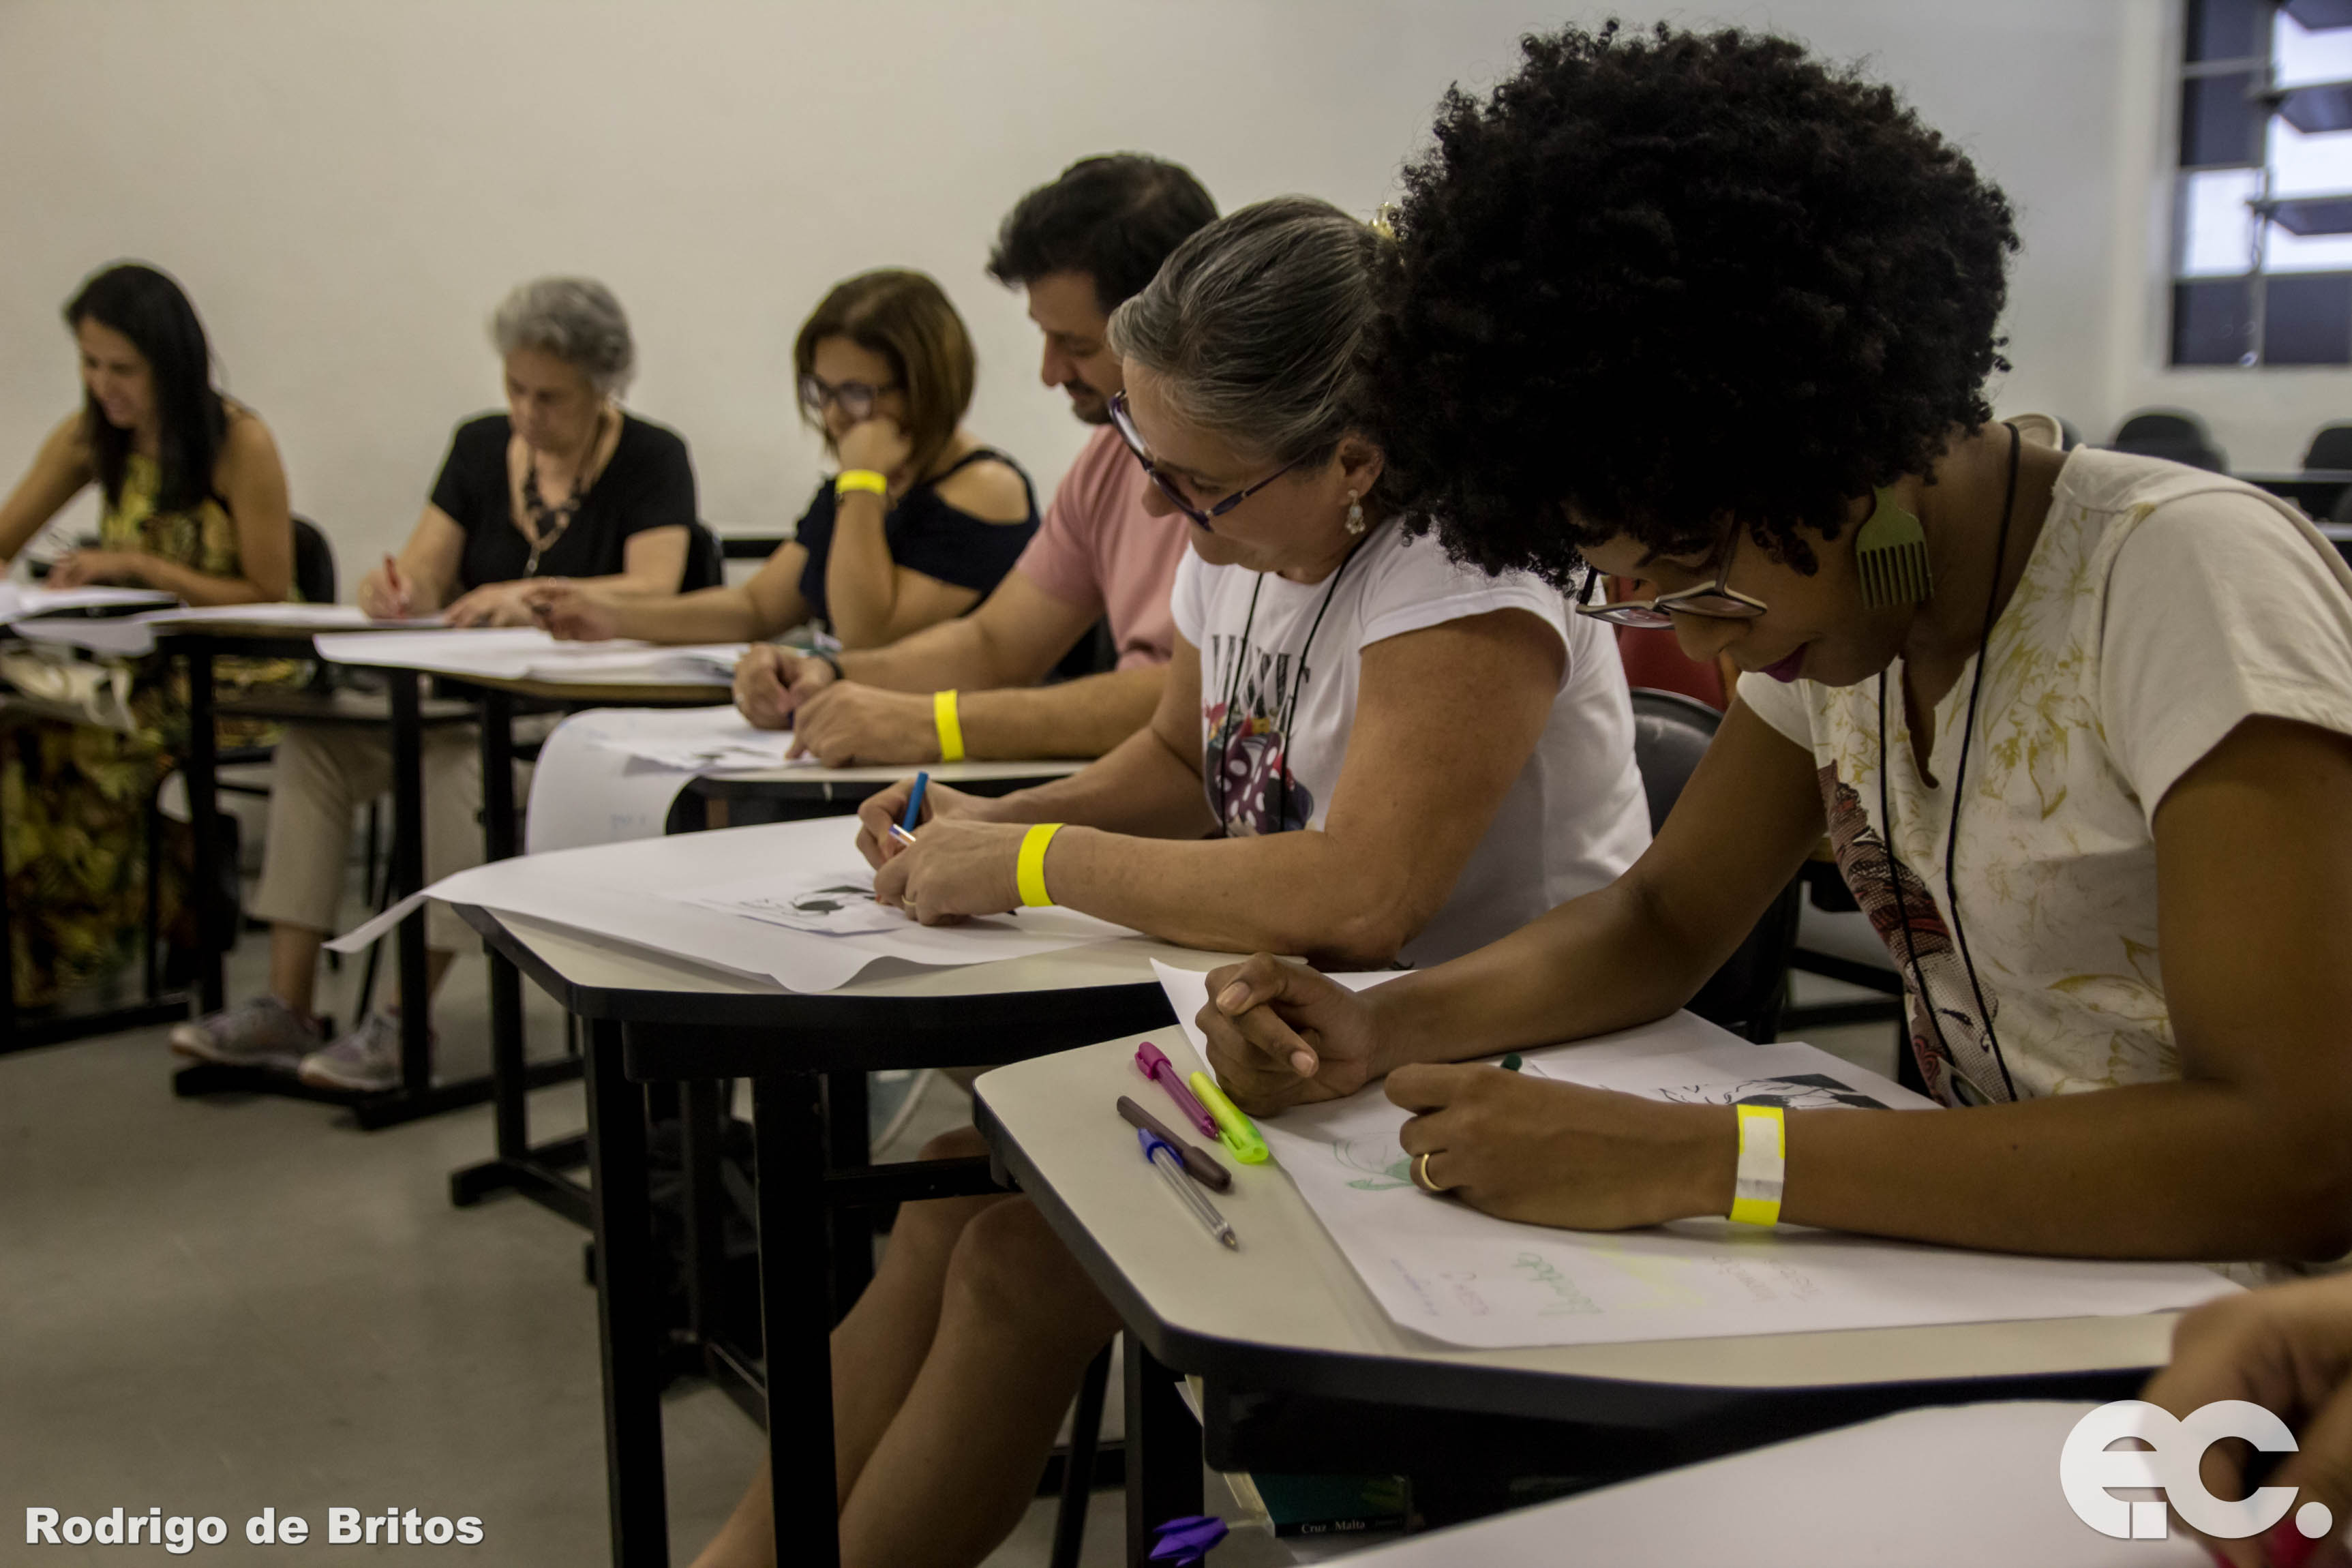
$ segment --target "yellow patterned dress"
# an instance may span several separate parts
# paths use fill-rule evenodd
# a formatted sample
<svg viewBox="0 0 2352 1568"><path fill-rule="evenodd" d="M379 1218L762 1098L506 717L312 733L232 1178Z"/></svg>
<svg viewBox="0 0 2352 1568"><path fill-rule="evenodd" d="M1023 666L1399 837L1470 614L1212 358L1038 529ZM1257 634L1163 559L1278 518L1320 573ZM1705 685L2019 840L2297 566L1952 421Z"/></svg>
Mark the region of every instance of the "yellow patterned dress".
<svg viewBox="0 0 2352 1568"><path fill-rule="evenodd" d="M4 826L15 1000L19 1007L42 1006L116 975L138 960L145 917L147 812L161 781L176 766L186 740L185 679L176 661L152 658L134 662L131 705L135 731L0 710L0 826ZM180 512L156 510L159 469L152 458L131 456L121 494L100 517L100 549L147 552L211 575L237 576L241 566L236 525L217 498ZM191 856L185 826L166 822L158 884L162 931L178 946L193 945L184 898ZM220 694L299 678L299 667L289 661L222 661L217 675ZM224 745L247 743L258 737L223 727Z"/></svg>

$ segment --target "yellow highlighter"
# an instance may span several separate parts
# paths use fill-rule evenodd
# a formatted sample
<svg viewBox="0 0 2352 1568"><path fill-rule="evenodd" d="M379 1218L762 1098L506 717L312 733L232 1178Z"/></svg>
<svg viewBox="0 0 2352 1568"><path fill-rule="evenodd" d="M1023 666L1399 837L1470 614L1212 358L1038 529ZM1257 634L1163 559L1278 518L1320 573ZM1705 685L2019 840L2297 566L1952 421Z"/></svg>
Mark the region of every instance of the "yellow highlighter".
<svg viewBox="0 0 2352 1568"><path fill-rule="evenodd" d="M1218 1126L1221 1139L1237 1161L1247 1165L1267 1162L1270 1152L1254 1126L1205 1072L1193 1071L1188 1080L1192 1092Z"/></svg>

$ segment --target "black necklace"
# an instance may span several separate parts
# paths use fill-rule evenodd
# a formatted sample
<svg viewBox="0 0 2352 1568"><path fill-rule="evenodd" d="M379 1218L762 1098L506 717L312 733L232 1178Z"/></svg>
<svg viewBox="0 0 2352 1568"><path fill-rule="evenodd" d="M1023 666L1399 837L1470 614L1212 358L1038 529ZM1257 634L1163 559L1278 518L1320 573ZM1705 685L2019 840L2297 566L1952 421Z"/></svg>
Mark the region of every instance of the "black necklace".
<svg viewBox="0 0 2352 1568"><path fill-rule="evenodd" d="M2016 498L2021 441L2017 426L2010 425L2011 443L2006 495L1997 538L1995 558L1953 783L1953 799L1948 832L1945 879L1953 931L1978 1011L2009 1101L2018 1098L1971 956L1959 913L1956 883L1957 836L1964 795L1965 779L1991 629L1995 624L1999 585ZM1957 1064L1920 968L1896 855L1887 774L1887 674L1882 670L1878 682L1878 759L1882 831L1885 837L1889 882L1895 893L1911 982L1935 1031L1937 1049L1947 1064Z"/></svg>
<svg viewBox="0 0 2352 1568"><path fill-rule="evenodd" d="M559 542L578 515L598 475L590 470L602 438L605 412L600 408L571 494L562 502L551 508L543 500L539 489L534 457L527 450L521 499L530 552L522 576L534 577L545 552Z"/></svg>
<svg viewBox="0 0 2352 1568"><path fill-rule="evenodd" d="M1292 726L1298 697L1307 678L1307 656L1345 572L1370 539L1369 535L1351 545L1334 573L1298 653L1297 670L1286 692L1278 731L1284 751L1276 770L1280 792L1278 807L1272 819L1276 831L1281 831L1287 816L1289 768ZM1257 573L1228 684L1223 718L1219 730L1215 792L1211 804L1217 814L1219 837L1230 837L1230 815L1227 809L1228 765L1231 742L1237 725L1237 696L1247 658L1255 614L1266 573Z"/></svg>

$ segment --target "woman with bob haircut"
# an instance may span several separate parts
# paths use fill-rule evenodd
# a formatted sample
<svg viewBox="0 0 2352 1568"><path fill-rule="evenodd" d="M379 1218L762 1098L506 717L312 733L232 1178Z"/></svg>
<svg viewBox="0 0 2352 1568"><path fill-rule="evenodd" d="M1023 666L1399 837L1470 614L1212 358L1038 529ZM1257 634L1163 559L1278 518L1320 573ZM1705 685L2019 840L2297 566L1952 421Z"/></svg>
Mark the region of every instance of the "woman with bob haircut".
<svg viewBox="0 0 2352 1568"><path fill-rule="evenodd" d="M963 322L940 285L919 270L884 268L836 284L801 327L793 350L802 418L819 432L839 471L820 484L788 542L778 548L751 580L658 603L629 603L589 588L556 594L546 605L546 623L558 637L593 640L623 636L666 643L756 641L819 621L844 649L878 647L971 610L1011 568L1039 525L1034 489L1020 465L961 428L976 384L976 358Z"/></svg>
<svg viewBox="0 0 2352 1568"><path fill-rule="evenodd" d="M63 309L80 362L83 405L54 428L0 510L0 574L74 496L94 483L100 496L98 545L64 555L47 579L52 588L106 584L159 589L196 606L281 601L291 588L293 534L285 472L269 429L257 415L216 389L206 333L185 294L169 276L146 265L121 262L90 276ZM146 810L186 738L183 693L154 661L141 661L104 723L14 718L0 766L0 807L5 816L16 1003L40 1005L117 972L136 954L146 892ZM168 930L181 894L181 868L167 857L157 887ZM220 674L229 686L247 686L284 668L224 660Z"/></svg>
<svg viewBox="0 0 2352 1568"><path fill-rule="evenodd" d="M1739 666L1738 699L1655 842L1625 876L1475 952L1359 995L1265 955L1214 973L1202 1019L1221 1078L1254 1110L1344 1095L1385 1074L1420 1184L1511 1219L1602 1231L1731 1212L1741 1147L1734 1108L1664 1103L1461 1063L1639 1025L1682 1006L1827 833L1847 882L1906 978L1916 1079L1956 1115L1829 1109L1786 1113L1784 1176L1759 1169L1751 1217L1984 1249L2084 1257L2249 1260L2334 1258L2352 1236L2352 574L2303 517L2249 485L2141 456L2043 445L2047 422L1996 422L1985 395L2015 236L2009 202L1888 89L1769 36L1570 30L1528 40L1524 67L1486 99L1449 95L1431 153L1410 170L1379 369L1383 427L1403 489L1437 517L1449 550L1488 566L1639 580L1639 596L1587 609L1619 624L1671 624L1690 657Z"/></svg>
<svg viewBox="0 0 2352 1568"><path fill-rule="evenodd" d="M1358 967L1444 961L1624 870L1648 841L1647 811L1633 753L1633 714L1612 634L1532 574L1464 567L1409 528L1388 492L1381 446L1369 435L1362 351L1375 321L1380 232L1322 201L1292 195L1245 206L1193 233L1108 324L1125 388L1108 402L1116 427L1148 476L1147 510L1187 519L1189 543L1171 594L1178 639L1158 711L1148 726L1073 777L992 800L932 784L914 846L901 850L887 835L908 796L903 782L862 806L860 844L877 860L876 894L932 921L1002 911L1043 896L1172 941L1226 952L1261 945ZM1117 1330L1117 1315L1026 1198L993 1196L905 1205L871 1286L833 1336L842 1562L897 1568L959 1568L982 1560L1018 1521L1086 1366ZM770 1493L761 1479L696 1568L739 1568L772 1562ZM979 1152L979 1134L968 1128L932 1142L928 1158Z"/></svg>
<svg viewBox="0 0 2352 1568"><path fill-rule="evenodd" d="M601 281L552 276L518 285L494 313L488 336L500 359L507 410L472 416L457 427L422 515L402 552L373 568L358 586L358 605L377 618L440 615L450 626L530 626L537 599L564 581L584 581L615 595L676 595L682 584L698 505L688 447L676 432L625 410L620 400L636 367L635 339L620 302ZM201 1059L290 1070L313 1086L361 1093L392 1089L399 1081L397 1016L373 1010L330 1042L312 1006L320 950L338 919L353 815L391 786L391 738L378 728L295 725L277 749L263 867L251 910L271 925L270 992L173 1029L173 1051ZM478 863L483 853L478 736L471 725L428 728L423 741L426 877L435 880ZM474 940L464 924L437 903L427 915L428 973L436 989L450 961Z"/></svg>

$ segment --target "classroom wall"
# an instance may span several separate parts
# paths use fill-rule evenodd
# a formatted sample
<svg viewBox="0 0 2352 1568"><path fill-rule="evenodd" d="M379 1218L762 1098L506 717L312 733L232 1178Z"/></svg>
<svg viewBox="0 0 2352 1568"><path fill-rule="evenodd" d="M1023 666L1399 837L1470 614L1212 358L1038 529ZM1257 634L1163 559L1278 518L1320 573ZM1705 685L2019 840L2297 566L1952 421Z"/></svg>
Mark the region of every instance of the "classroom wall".
<svg viewBox="0 0 2352 1568"><path fill-rule="evenodd" d="M1020 304L981 270L992 228L1012 200L1087 152L1139 147L1189 163L1223 205L1303 190L1365 213L1385 195L1448 82L1487 83L1510 67L1518 33L1570 17L1654 17L1662 8L1483 0L871 1L854 6L748 1L415 0L367 7L285 0L4 0L0 16L0 466L12 468L73 402L72 361L55 312L85 271L121 255L155 260L187 284L212 332L228 387L268 416L288 458L298 506L327 526L348 566L397 542L413 523L452 424L499 395L482 323L509 284L542 271L586 271L612 284L635 321L643 368L630 402L692 442L708 517L728 530L774 530L796 515L820 470L820 449L793 418L788 351L796 323L831 281L872 264L913 264L939 276L971 324L983 364L971 426L1053 481L1085 434L1034 379L1036 341ZM2162 148L2172 6L2164 0L1790 0L1665 10L1677 21L1775 26L1895 80L2012 194L2028 243L2015 271L2003 408L2056 408L2096 434L2134 403L2173 398L2202 407L2242 461L2288 462L2344 373L2160 374Z"/></svg>

